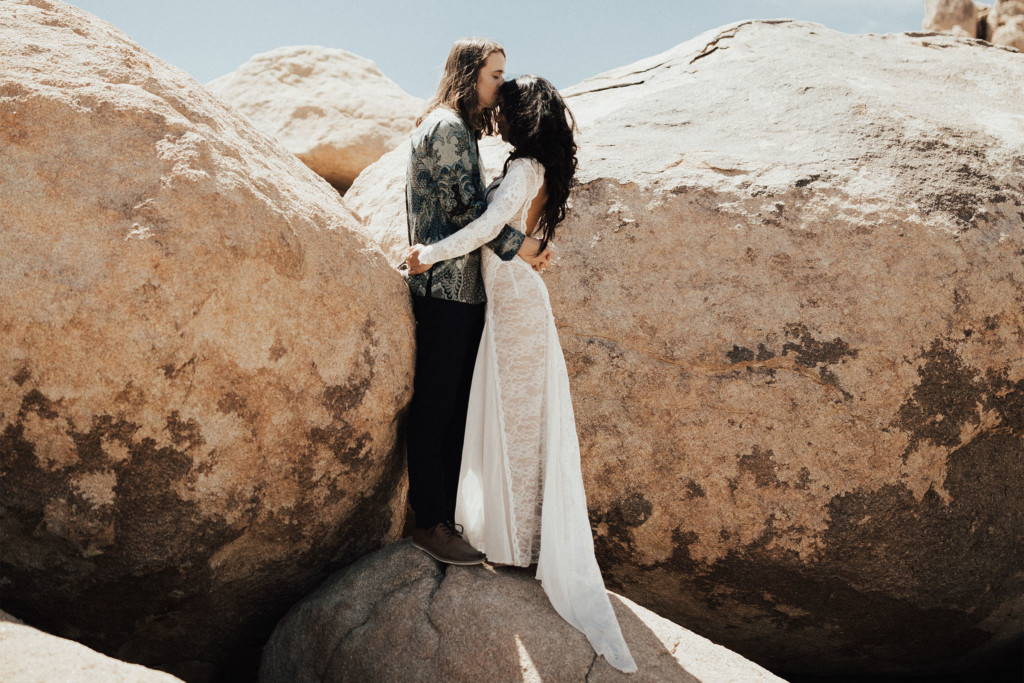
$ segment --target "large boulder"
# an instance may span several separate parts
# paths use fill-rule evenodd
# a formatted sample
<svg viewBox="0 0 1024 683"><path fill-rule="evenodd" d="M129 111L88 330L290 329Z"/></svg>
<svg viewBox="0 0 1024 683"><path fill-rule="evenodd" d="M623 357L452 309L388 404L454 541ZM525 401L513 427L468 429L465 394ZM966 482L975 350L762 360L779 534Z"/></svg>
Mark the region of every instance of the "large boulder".
<svg viewBox="0 0 1024 683"><path fill-rule="evenodd" d="M987 23L990 41L995 44L1009 46L1024 51L1024 0L996 0L987 19Z"/></svg>
<svg viewBox="0 0 1024 683"><path fill-rule="evenodd" d="M707 32L663 53L588 79L563 92L580 123L578 185L557 236L562 262L544 273L570 371L590 514L609 587L775 671L820 673L945 670L982 657L1021 631L1019 606L1024 598L1024 497L1024 335L1019 314L1024 304L1024 186L1024 93L1005 84L1024 82L1024 60L1013 50L936 34L849 35L809 22L772 20L736 23ZM401 218L374 215L367 206L399 206L404 178L397 167L390 178L366 171L373 181L346 197L372 233L406 229Z"/></svg>
<svg viewBox="0 0 1024 683"><path fill-rule="evenodd" d="M612 592L611 601L624 636L639 669L627 676L595 653L584 635L558 616L531 569L485 565L465 567L439 564L405 540L389 545L332 576L285 615L265 647L259 673L260 683L293 683L297 681L453 681L675 681L684 682L783 681L779 677L736 654Z"/></svg>
<svg viewBox="0 0 1024 683"><path fill-rule="evenodd" d="M183 680L164 672L150 669L140 665L123 662L92 650L78 642L52 635L27 625L11 615L0 610L0 679L6 683L36 683L40 681L117 681L123 683L174 683Z"/></svg>
<svg viewBox="0 0 1024 683"><path fill-rule="evenodd" d="M942 32L963 37L976 37L979 11L973 0L925 0L925 13L922 23L923 30L928 31Z"/></svg>
<svg viewBox="0 0 1024 683"><path fill-rule="evenodd" d="M342 49L313 46L288 46L255 55L237 69L208 83L209 89L251 120L258 129L276 138L311 168L343 193L361 171L408 136L424 104L422 100L409 94L382 73L374 62Z"/></svg>
<svg viewBox="0 0 1024 683"><path fill-rule="evenodd" d="M128 661L174 670L215 669L239 647L257 648L289 605L330 571L397 537L403 521L403 461L396 429L412 390L413 325L406 284L364 235L332 187L186 74L147 53L114 27L70 5L39 0L0 3L0 183L3 199L0 238L0 604L43 629Z"/></svg>

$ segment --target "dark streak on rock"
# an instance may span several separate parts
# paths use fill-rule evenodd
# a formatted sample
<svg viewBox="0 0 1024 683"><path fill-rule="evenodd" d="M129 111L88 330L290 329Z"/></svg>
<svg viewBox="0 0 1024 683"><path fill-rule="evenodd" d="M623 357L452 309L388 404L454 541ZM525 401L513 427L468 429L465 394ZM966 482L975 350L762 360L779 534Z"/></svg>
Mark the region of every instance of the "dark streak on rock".
<svg viewBox="0 0 1024 683"><path fill-rule="evenodd" d="M826 367L824 366L819 368L819 376L824 383L836 387L843 395L844 399L849 400L853 398L852 394L844 389L839 383L838 378L833 371Z"/></svg>
<svg viewBox="0 0 1024 683"><path fill-rule="evenodd" d="M217 404L218 410L224 414L233 413L243 417L248 411L247 403L243 397L236 393L229 391L221 396Z"/></svg>
<svg viewBox="0 0 1024 683"><path fill-rule="evenodd" d="M42 394L38 389L32 389L23 396L19 410L19 418L22 418L29 413L33 412L46 419L54 419L58 417L58 413L55 409L55 403Z"/></svg>
<svg viewBox="0 0 1024 683"><path fill-rule="evenodd" d="M176 446L185 446L184 450L186 451L205 444L205 440L202 435L200 426L194 418L190 418L186 421L181 420L178 410L173 410L166 420L166 427L172 442Z"/></svg>
<svg viewBox="0 0 1024 683"><path fill-rule="evenodd" d="M814 338L806 326L800 323L789 323L784 328L785 336L798 338L797 342L789 341L782 345L781 355L785 356L793 351L795 363L807 367L815 367L820 363L825 364L817 370L823 383L833 386L841 392L845 400L853 400L853 395L841 386L837 376L827 365L838 363L845 357L857 357L857 351L850 348L848 344L838 337L829 342L820 341ZM776 356L763 343L759 343L756 357L752 350L743 346L735 345L725 354L727 359L734 364L768 360ZM751 365L746 368L748 373L765 375L770 378L769 385L774 383L776 369ZM715 375L724 378L733 378L738 375L728 373Z"/></svg>
<svg viewBox="0 0 1024 683"><path fill-rule="evenodd" d="M350 424L351 413L358 409L370 389L374 372L375 362L368 345L363 348L362 359L363 363L354 369L352 378L346 385L332 385L324 388L322 403L332 417L331 424L311 428L308 433L308 438L311 444L322 444L339 460L348 464L355 472L369 464L372 458L372 439L368 432L358 432ZM312 463L311 459L306 457L305 462ZM311 451L314 458L316 451Z"/></svg>
<svg viewBox="0 0 1024 683"><path fill-rule="evenodd" d="M727 352L726 356L732 363L747 362L754 359L754 353L749 348L734 345L731 351Z"/></svg>
<svg viewBox="0 0 1024 683"><path fill-rule="evenodd" d="M753 351L745 347L734 345L731 351L727 352L726 356L731 363L748 363L755 360L760 361L772 358L775 354L768 350L763 343L758 344L758 351L756 357ZM774 368L753 365L749 365L745 368L748 374L766 375L769 379L768 384L774 383L776 372ZM736 373L731 373L723 376L728 377L735 377Z"/></svg>
<svg viewBox="0 0 1024 683"><path fill-rule="evenodd" d="M926 361L917 371L920 380L907 400L901 405L889 426L898 427L909 434L910 440L900 456L904 462L923 440L937 446L954 447L960 444L960 433L964 425L969 422L977 424L980 419L976 409L986 391L982 382L978 379L978 372L964 364L954 350L945 346L941 340L935 338L927 350L919 355Z"/></svg>
<svg viewBox="0 0 1024 683"><path fill-rule="evenodd" d="M778 546L778 539L807 533L800 526L778 527L782 518L770 513L760 537L710 564L698 562L690 551L698 536L681 525L673 531L672 555L667 561L637 568L627 528L599 545L599 563L612 568L609 583L633 588L631 597L643 601L644 577L650 572L668 572L686 598L656 605L664 615L775 671L819 674L898 672L923 674L967 670L1001 645L985 622L1024 593L1024 545L1020 541L1024 520L1024 505L1018 491L1024 490L1024 379L1009 380L1006 370L980 372L967 366L937 339L925 353L920 382L895 421L915 440L950 446L943 489L950 495L948 502L932 487L918 500L905 484L893 481L875 490L859 489L836 495L827 504L829 524L816 557L806 558ZM768 451L756 450L740 459L743 468L754 473L758 485L769 485L776 474ZM978 405L996 414L996 423L960 445L957 426L976 420ZM727 622L715 617L715 609L741 609L748 617ZM808 488L811 473L802 467L795 488ZM1007 630L1011 616L1003 614L997 622ZM791 646L778 648L781 637ZM705 607L692 607L694 599ZM828 650L829 657L814 656Z"/></svg>
<svg viewBox="0 0 1024 683"><path fill-rule="evenodd" d="M746 370L749 374L758 375L763 375L769 378L765 383L769 385L775 383L776 373L776 369L774 368L758 366L747 366Z"/></svg>
<svg viewBox="0 0 1024 683"><path fill-rule="evenodd" d="M272 361L276 361L286 354L287 350L280 341L275 339L274 344L270 347L269 352L269 356Z"/></svg>
<svg viewBox="0 0 1024 683"><path fill-rule="evenodd" d="M848 343L837 337L828 343L814 339L806 325L799 323L788 323L784 329L785 336L798 338L799 342L786 342L782 349L782 355L786 355L791 351L796 353L795 362L806 367L815 367L818 363L833 364L840 362L844 357L857 357L858 351L850 349Z"/></svg>
<svg viewBox="0 0 1024 683"><path fill-rule="evenodd" d="M635 552L631 529L641 525L648 520L653 510L652 504L639 492L635 492L623 498L606 510L600 510L592 507L588 510L592 527L605 523L607 530L607 534L597 534L595 542L604 552L623 561L627 561Z"/></svg>
<svg viewBox="0 0 1024 683"><path fill-rule="evenodd" d="M14 382L20 386L23 386L26 381L31 378L31 372L27 366L22 366L11 378Z"/></svg>
<svg viewBox="0 0 1024 683"><path fill-rule="evenodd" d="M182 641L194 642L195 634L182 631L173 622L198 601L200 613L236 608L219 602L208 560L213 551L239 534L220 522L202 517L193 503L178 498L174 485L187 475L192 457L172 447L158 447L152 439L133 440L139 425L108 415L96 415L85 433L68 427L65 432L75 445L77 458L72 464L52 471L39 466L35 444L26 439L22 421L7 425L0 437L0 453L6 475L0 479L3 513L0 517L0 538L7 539L0 557L0 572L9 580L0 586L0 601L44 630L80 641L100 651L131 661L150 664L178 657ZM97 505L82 496L70 484L77 476L105 469L114 470L116 505ZM44 517L47 506L58 502L65 507L63 513L73 524L50 526ZM120 462L103 451L104 440L125 445L130 455ZM135 621L140 615L167 614L141 627ZM126 644L131 640L149 642L143 653ZM40 393L29 405L50 405ZM224 634L210 633L210 642L213 647ZM26 596L47 595L45 604Z"/></svg>
<svg viewBox="0 0 1024 683"><path fill-rule="evenodd" d="M739 454L737 460L738 467L740 474L747 472L753 476L757 487L762 488L771 486L785 488L789 487L789 483L779 480L777 473L777 466L773 459L775 453L770 449L763 449L755 444L749 454Z"/></svg>
<svg viewBox="0 0 1024 683"><path fill-rule="evenodd" d="M0 604L43 630L72 639L119 659L168 670L189 656L188 670L244 670L259 659L259 648L290 606L324 577L328 565L336 567L379 547L392 522L390 504L405 469L400 444L388 455L379 483L359 500L344 524L312 524L322 516L315 507L345 497L344 486L335 485L326 503L317 498L325 483L313 480L308 463L299 471L310 498L280 518L264 511L257 530L264 539L276 536L296 549L293 555L275 562L264 562L245 579L251 588L225 590L210 560L216 552L249 530L261 508L259 491L237 498L241 522L231 524L210 517L193 502L179 497L176 490L192 485L199 473L190 450L204 442L198 423L174 411L165 418L172 445L161 447L153 438L136 438L140 426L114 415L95 415L87 431L77 432L67 418L65 432L75 445L76 461L51 472L40 464L36 444L26 438L25 417L32 412L52 421L59 418L60 405L35 389L25 394L16 421L0 431L0 457L5 475L0 481ZM80 495L70 483L78 476L102 470L113 470L115 505L98 505ZM359 403L367 384L360 380L346 391L325 391L326 405L340 411ZM363 463L371 450L368 434L345 440ZM244 410L244 400L228 394L218 404L220 410ZM46 522L47 506L57 505L67 524ZM123 459L104 451L106 443L120 443L129 454ZM224 630L225 619L235 620L235 628ZM172 366L164 367L168 376L176 374Z"/></svg>
<svg viewBox="0 0 1024 683"><path fill-rule="evenodd" d="M166 364L160 367L166 377L172 379L176 378L187 367L191 366L194 371L197 356L193 355L188 361L186 361L176 368L173 364Z"/></svg>
<svg viewBox="0 0 1024 683"><path fill-rule="evenodd" d="M801 466L798 472L798 477L796 483L792 486L797 489L801 489L805 490L809 488L810 481L810 470L805 466Z"/></svg>

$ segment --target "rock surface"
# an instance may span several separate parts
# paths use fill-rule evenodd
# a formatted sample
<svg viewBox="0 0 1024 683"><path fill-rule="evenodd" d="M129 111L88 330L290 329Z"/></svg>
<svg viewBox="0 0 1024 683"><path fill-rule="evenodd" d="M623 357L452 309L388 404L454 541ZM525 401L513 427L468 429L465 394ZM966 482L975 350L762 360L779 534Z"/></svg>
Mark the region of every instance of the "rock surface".
<svg viewBox="0 0 1024 683"><path fill-rule="evenodd" d="M485 565L467 567L441 565L404 540L389 545L332 576L287 614L264 649L259 679L262 683L359 680L385 681L676 681L683 682L782 681L777 676L699 635L669 621L623 597L611 594L611 601L639 671L626 675L610 666L604 658L596 655L584 636L556 613L531 569Z"/></svg>
<svg viewBox="0 0 1024 683"><path fill-rule="evenodd" d="M75 641L55 636L27 625L11 615L0 610L0 679L6 683L37 683L41 681L97 681L127 683L169 683L183 680L172 675L135 664L126 663L99 653Z"/></svg>
<svg viewBox="0 0 1024 683"><path fill-rule="evenodd" d="M993 44L1008 46L1024 51L1024 0L996 0L987 19L989 39Z"/></svg>
<svg viewBox="0 0 1024 683"><path fill-rule="evenodd" d="M414 127L414 121L425 102L409 94L382 73L374 62L344 50L314 46L289 46L256 55L233 72L207 83L209 89L251 120L261 131L274 137L317 173L344 193L363 169L405 139Z"/></svg>
<svg viewBox="0 0 1024 683"><path fill-rule="evenodd" d="M153 57L112 26L67 4L34 0L0 4L0 273L0 602L45 630L124 659L162 668L215 666L234 648L261 642L289 605L329 571L399 536L405 499L396 421L412 393L413 325L406 284L361 232L334 188L183 72Z"/></svg>
<svg viewBox="0 0 1024 683"><path fill-rule="evenodd" d="M668 51L589 79L563 92L581 125L579 184L557 238L563 256L545 275L569 368L591 516L608 587L774 671L820 673L949 670L1020 633L1024 600L1024 500L1016 493L1024 487L1024 186L1024 60L1018 52L979 41L930 34L848 35L811 22L745 21L709 31ZM357 182L345 199L384 245L401 244L404 167L385 156Z"/></svg>
<svg viewBox="0 0 1024 683"><path fill-rule="evenodd" d="M973 0L925 0L925 14L922 24L922 30L948 33L963 37L976 37L978 18L978 10Z"/></svg>

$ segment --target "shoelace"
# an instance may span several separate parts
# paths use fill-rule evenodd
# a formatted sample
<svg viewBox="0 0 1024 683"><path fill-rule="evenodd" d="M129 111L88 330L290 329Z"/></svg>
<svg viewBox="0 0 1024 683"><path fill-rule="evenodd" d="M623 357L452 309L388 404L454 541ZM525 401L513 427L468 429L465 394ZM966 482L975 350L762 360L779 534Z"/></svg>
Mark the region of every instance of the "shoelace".
<svg viewBox="0 0 1024 683"><path fill-rule="evenodd" d="M459 524L454 524L449 521L443 521L443 529L449 536L453 535L459 537L463 537L463 525Z"/></svg>

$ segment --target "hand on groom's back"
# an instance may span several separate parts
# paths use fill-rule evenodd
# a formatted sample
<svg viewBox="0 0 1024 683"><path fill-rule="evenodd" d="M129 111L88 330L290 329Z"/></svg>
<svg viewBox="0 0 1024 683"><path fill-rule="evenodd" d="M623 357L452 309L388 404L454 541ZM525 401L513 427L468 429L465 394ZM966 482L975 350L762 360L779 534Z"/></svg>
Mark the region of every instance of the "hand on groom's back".
<svg viewBox="0 0 1024 683"><path fill-rule="evenodd" d="M418 256L420 251L425 245L420 244L414 244L407 250L404 263L408 268L408 275L416 275L425 272L430 269L432 264L423 264L419 262Z"/></svg>

